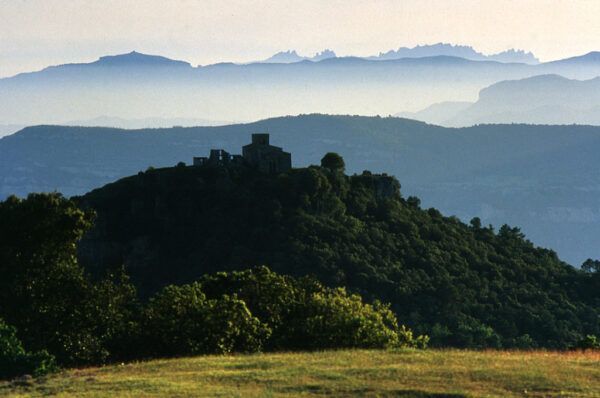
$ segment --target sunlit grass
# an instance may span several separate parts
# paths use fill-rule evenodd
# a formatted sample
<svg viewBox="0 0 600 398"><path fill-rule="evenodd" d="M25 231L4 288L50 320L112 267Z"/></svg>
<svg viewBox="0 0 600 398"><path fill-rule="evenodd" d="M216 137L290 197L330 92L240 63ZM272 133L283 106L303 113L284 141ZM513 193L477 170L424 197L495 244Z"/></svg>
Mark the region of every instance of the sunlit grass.
<svg viewBox="0 0 600 398"><path fill-rule="evenodd" d="M26 383L0 383L0 395L13 397L40 396L73 397L180 397L200 396L215 397L287 397L306 396L429 397L600 397L600 352L545 352L433 350L423 351L388 351L346 350L311 353L284 353L241 356L212 356L154 361L66 371L56 375Z"/></svg>

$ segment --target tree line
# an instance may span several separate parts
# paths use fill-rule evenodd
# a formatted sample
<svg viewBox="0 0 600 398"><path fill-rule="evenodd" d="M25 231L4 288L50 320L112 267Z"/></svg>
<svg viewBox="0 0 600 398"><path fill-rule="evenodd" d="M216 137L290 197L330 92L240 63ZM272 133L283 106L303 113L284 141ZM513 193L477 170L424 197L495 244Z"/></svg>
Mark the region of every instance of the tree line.
<svg viewBox="0 0 600 398"><path fill-rule="evenodd" d="M58 194L31 194L25 199L11 197L0 204L0 274L0 378L12 377L22 374L40 375L63 366L73 366L129 360L188 355L281 350L312 350L332 348L356 348L426 347L427 336L413 336L412 332L399 324L390 307L379 302L367 303L358 295L349 293L343 288L330 288L311 278L295 278L278 274L264 266L237 272L223 272L206 275L191 284L165 286L147 300L141 300L123 269L114 271L101 278L92 279L77 262L76 243L93 223L94 213L80 210L74 203Z"/></svg>
<svg viewBox="0 0 600 398"><path fill-rule="evenodd" d="M297 169L278 175L265 175L245 167L179 167L147 170L77 198L67 199L58 194L31 194L25 199L11 197L0 204L0 358L5 358L4 369L25 369L29 373L44 372L55 367L190 354L361 347L395 347L544 348L596 347L600 328L600 277L598 261L588 260L580 270L561 261L553 251L533 246L518 228L483 226L477 217L467 224L432 209L422 209L418 197L402 197L397 179L368 172L347 176L342 158L330 153L319 166Z"/></svg>

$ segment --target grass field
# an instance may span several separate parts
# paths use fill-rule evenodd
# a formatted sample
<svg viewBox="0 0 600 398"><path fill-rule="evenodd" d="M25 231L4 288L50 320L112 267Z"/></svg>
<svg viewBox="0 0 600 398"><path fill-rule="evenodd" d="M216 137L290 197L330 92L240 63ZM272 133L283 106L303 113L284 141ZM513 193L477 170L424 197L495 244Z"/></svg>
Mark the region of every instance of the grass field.
<svg viewBox="0 0 600 398"><path fill-rule="evenodd" d="M358 350L309 353L288 353L241 356L216 356L163 360L95 368L70 370L42 379L0 383L0 395L13 397L42 396L75 397L272 397L321 396L344 397L352 396L387 397L600 397L600 352L529 352L438 350L418 351L379 351Z"/></svg>

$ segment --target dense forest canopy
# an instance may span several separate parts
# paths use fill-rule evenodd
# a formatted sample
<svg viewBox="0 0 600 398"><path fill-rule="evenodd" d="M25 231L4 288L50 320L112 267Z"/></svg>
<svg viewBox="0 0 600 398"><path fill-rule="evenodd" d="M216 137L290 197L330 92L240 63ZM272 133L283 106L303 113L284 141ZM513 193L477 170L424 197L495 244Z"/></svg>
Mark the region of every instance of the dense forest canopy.
<svg viewBox="0 0 600 398"><path fill-rule="evenodd" d="M480 347L541 347L564 348L572 346L585 336L600 333L600 277L593 263L582 271L561 261L553 251L536 247L516 228L505 225L496 230L474 218L468 226L454 217L445 217L436 209L422 209L418 198L401 196L399 182L393 177L365 172L350 177L342 172L343 162L330 156L322 165L296 169L277 175L265 175L245 167L183 167L149 170L108 185L75 200L80 207L97 212L96 224L79 245L79 258L86 268L99 276L107 269L123 265L144 298L168 284L191 283L209 272L238 270L265 265L278 273L298 277L310 274L328 286L343 286L369 300L378 299L389 303L400 321L420 333L429 334L433 346Z"/></svg>
<svg viewBox="0 0 600 398"><path fill-rule="evenodd" d="M598 348L600 309L600 261L589 259L579 270L559 260L554 252L536 247L516 228L503 225L497 232L474 217L469 226L432 208L421 209L418 197L402 198L397 179L365 171L348 177L342 156L328 152L319 165L268 175L244 165L187 167L182 163L173 168L146 170L77 198L67 199L57 193L28 195L24 200L11 196L0 205L0 379L25 373L40 375L68 366L194 354L344 348L423 348L428 346L533 348Z"/></svg>
<svg viewBox="0 0 600 398"><path fill-rule="evenodd" d="M410 330L400 324L388 305L379 302L367 303L357 294L350 294L343 287L330 288L311 278L298 279L274 273L265 266L233 273L220 272L184 285L168 285L142 302L122 269L116 269L96 279L90 278L76 260L76 244L93 220L93 212L79 210L73 202L54 192L52 194L30 194L25 200L12 197L0 204L0 299L0 380L24 374L41 375L56 370L58 366L76 366L128 360L175 356L273 350L305 350L347 348L423 348L428 344L428 336L414 336Z"/></svg>

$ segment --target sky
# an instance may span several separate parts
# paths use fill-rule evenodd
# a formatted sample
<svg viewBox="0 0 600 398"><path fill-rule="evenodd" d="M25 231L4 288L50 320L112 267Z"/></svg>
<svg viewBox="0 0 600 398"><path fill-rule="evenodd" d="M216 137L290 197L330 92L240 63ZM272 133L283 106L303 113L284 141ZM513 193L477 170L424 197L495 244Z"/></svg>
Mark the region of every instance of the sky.
<svg viewBox="0 0 600 398"><path fill-rule="evenodd" d="M311 55L328 47L340 55L372 55L405 46L443 42L469 45L484 53L494 53L510 48L526 49L544 61L578 55L600 49L600 0L343 0L262 1L194 0L0 0L0 78L21 72L39 70L46 66L74 62L90 62L103 55L125 53L133 50L185 60L197 66L226 61L247 62L266 58L278 51L293 49L304 55Z"/></svg>

